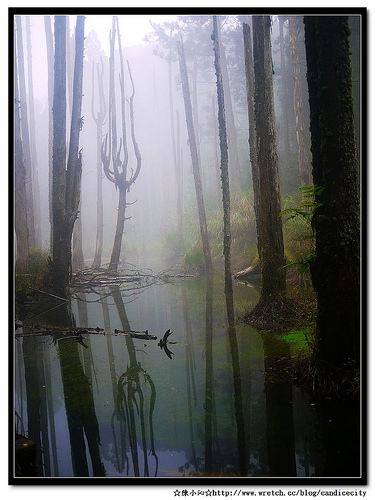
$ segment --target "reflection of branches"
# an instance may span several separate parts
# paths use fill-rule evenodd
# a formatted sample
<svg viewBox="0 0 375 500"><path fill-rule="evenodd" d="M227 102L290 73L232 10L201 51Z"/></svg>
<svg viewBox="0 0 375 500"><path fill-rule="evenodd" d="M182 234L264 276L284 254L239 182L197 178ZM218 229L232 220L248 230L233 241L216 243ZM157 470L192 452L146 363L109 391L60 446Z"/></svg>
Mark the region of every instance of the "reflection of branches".
<svg viewBox="0 0 375 500"><path fill-rule="evenodd" d="M112 426L114 429L114 419L116 418L120 424L120 433L122 440L120 470L123 470L126 464L127 474L129 471L129 461L126 452L126 428L128 432L129 441L135 477L140 475L139 466L137 442L136 412L140 419L140 423L144 465L144 476L148 478L149 474L147 451L146 422L146 414L145 401L140 378L142 374L144 382L149 385L151 391L148 418L150 438L150 453L156 460L155 476L157 475L158 467L158 460L154 446L153 414L156 398L156 391L155 386L149 374L138 363L137 365L128 367L126 371L120 377L117 386L117 393L115 411L112 417ZM117 443L115 439L116 456L118 456Z"/></svg>
<svg viewBox="0 0 375 500"><path fill-rule="evenodd" d="M77 293L82 292L97 294L100 298L93 300L84 300L88 302L100 302L105 298L111 295L111 291L107 293L103 294L101 290L105 287L121 287L121 292L124 297L134 297L134 300L140 294L150 287L156 285L161 285L173 282L174 283L193 276L187 275L172 268L153 274L152 269L129 269L115 273L103 268L97 269L86 269L76 273L71 283L71 291L79 301Z"/></svg>

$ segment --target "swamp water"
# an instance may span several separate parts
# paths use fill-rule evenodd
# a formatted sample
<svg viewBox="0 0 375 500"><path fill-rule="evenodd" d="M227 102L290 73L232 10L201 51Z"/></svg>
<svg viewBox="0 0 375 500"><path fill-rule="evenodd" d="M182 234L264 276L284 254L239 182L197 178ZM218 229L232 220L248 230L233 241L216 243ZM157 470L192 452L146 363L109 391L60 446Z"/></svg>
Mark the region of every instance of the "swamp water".
<svg viewBox="0 0 375 500"><path fill-rule="evenodd" d="M77 327L99 327L111 332L118 330L147 331L158 340L145 340L122 335L84 334L77 338L66 338L62 335L18 336L14 342L15 426L17 434L26 435L36 443L38 475L46 477L79 477L96 476L119 477L237 476L268 477L319 477L333 475L358 476L358 418L350 415L359 413L349 405L345 417L339 412L322 416L294 384L287 371L283 374L282 364L296 354L291 343L272 333L262 333L238 321L232 329L228 329L224 285L216 281L209 288L204 277L146 287L141 293L125 289L98 289L93 293L77 294L70 307ZM234 308L237 316L244 314L258 299L258 288L234 282ZM55 323L67 313L65 304L54 309ZM166 348L157 344L169 328L172 332ZM39 317L33 323L51 324L51 319Z"/></svg>

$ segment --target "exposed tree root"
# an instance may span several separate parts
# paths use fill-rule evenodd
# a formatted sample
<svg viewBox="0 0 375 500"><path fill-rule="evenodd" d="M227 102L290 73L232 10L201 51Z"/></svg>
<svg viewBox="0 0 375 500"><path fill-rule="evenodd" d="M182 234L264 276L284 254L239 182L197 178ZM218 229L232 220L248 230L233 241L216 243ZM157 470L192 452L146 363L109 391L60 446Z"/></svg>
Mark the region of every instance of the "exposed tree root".
<svg viewBox="0 0 375 500"><path fill-rule="evenodd" d="M324 361L313 359L301 361L293 366L294 374L294 378L297 384L314 399L354 399L359 396L360 390L360 372L357 364L348 361L340 367L336 367Z"/></svg>
<svg viewBox="0 0 375 500"><path fill-rule="evenodd" d="M316 305L315 296L312 294L305 296L294 290L286 296L279 296L271 298L267 301L259 302L252 311L242 318L245 323L264 330L270 330L283 331L298 326L304 326L312 323L315 318Z"/></svg>

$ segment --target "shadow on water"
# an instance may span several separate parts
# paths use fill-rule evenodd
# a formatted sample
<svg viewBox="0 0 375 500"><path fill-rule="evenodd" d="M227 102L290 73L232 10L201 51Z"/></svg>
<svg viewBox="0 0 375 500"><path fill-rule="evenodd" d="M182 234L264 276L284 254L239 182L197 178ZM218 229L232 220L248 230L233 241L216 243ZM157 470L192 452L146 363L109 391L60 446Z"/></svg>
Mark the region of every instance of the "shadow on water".
<svg viewBox="0 0 375 500"><path fill-rule="evenodd" d="M237 316L257 300L257 289L234 283L233 294L224 293L223 280L210 276L148 287L134 302L123 287L100 287L95 293L77 294L72 301L63 303L43 316L24 321L16 333L15 350L15 382L16 432L35 442L35 468L16 473L49 477L98 476L116 477L137 476L179 477L187 476L311 477L354 476L359 473L360 427L358 405L352 403L313 405L294 383L289 369L293 346L277 333L261 333L237 320ZM115 333L147 330L153 335L145 340ZM65 331L41 334L36 325L65 326ZM75 333L77 327L103 328L97 333Z"/></svg>

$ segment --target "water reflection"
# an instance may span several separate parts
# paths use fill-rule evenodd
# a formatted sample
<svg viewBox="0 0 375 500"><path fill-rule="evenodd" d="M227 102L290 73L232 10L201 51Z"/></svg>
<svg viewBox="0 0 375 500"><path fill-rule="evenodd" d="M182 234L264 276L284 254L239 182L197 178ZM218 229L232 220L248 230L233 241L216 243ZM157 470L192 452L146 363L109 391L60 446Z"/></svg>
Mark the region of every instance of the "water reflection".
<svg viewBox="0 0 375 500"><path fill-rule="evenodd" d="M130 447L134 477L141 475L138 447L141 445L143 461L143 476L147 478L150 474L148 457L150 453L155 459L155 477L158 470L158 460L154 443L153 417L156 399L156 389L151 377L138 361L133 339L127 335L126 342L130 363L125 372L120 375L117 385L115 401L115 408L112 418L112 426L117 466L117 470L121 473L125 470L128 476L130 472L130 462L127 452ZM130 326L119 287L111 287L112 294L124 331L130 331ZM115 423L117 420L119 438L116 437ZM145 396L147 387L149 391L149 402ZM148 452L147 438L148 436L150 452ZM147 424L149 428L147 436L146 431Z"/></svg>
<svg viewBox="0 0 375 500"><path fill-rule="evenodd" d="M353 439L341 425L339 419L335 420L335 432L328 435L328 424L321 425L316 410L294 385L287 371L281 370L290 355L288 344L273 333L263 334L235 320L237 315L257 300L257 289L234 284L234 299L224 295L222 282L211 277L149 287L134 301L126 303L127 296L121 288L102 289L77 297L72 304L73 316L67 303L50 311L49 315L38 319L39 324L63 325L67 327L81 326L100 327L113 335L90 334L17 337L15 381L16 431L33 439L37 446L37 473L42 476L241 476L322 476L331 474L330 460L334 457L336 470L350 471L350 460L346 457L346 463L333 448L341 439L340 452L346 446L354 452ZM158 340L146 340L113 334L115 329L145 331L157 336ZM169 328L173 333L173 356L169 357L157 344ZM325 423L333 416L324 414ZM27 332L25 327L16 333Z"/></svg>

